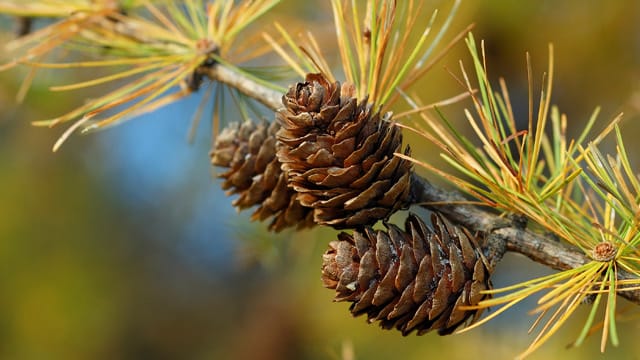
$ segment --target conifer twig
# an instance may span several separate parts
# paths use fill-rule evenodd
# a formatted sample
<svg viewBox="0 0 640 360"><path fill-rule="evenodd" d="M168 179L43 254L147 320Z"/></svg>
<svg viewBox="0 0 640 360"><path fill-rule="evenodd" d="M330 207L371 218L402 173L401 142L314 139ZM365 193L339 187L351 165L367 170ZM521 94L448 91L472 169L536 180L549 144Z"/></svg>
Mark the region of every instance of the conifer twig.
<svg viewBox="0 0 640 360"><path fill-rule="evenodd" d="M281 98L282 94L279 92L263 85L234 69L228 66L221 64L217 64L209 69L207 75L210 79L224 84L237 90L241 93L261 103L270 109L274 111L278 109L282 106Z"/></svg>
<svg viewBox="0 0 640 360"><path fill-rule="evenodd" d="M473 231L484 231L490 235L490 239L505 241L504 250L522 254L534 261L557 270L568 270L585 264L590 261L581 250L567 245L549 236L536 233L496 215L477 206L461 204L465 199L462 195L439 188L415 173L412 179L412 192L414 203L420 204L429 209L438 211L446 215L449 220L459 225L463 225ZM619 295L636 304L640 304L640 290L618 292ZM618 273L618 280L636 279L634 275L619 268ZM495 254L499 257L503 254Z"/></svg>
<svg viewBox="0 0 640 360"><path fill-rule="evenodd" d="M458 193L445 190L434 185L419 175L414 173L411 182L411 190L414 204L419 204L429 209L438 211L444 214L454 223L464 226L473 231L482 231L490 235L490 241L504 241L504 249L494 244L488 244L499 249L495 256L501 257L504 251L516 252L526 256L532 260L541 264L557 270L566 270L578 267L590 261L582 251L565 244L552 237L540 234L519 226L514 222L494 214L475 205L465 204L468 200ZM211 68L207 75L213 80L221 82L260 102L274 111L282 106L281 100L282 94L258 83L242 73L222 64L218 64ZM640 290L618 292L621 297L640 305ZM634 275L619 268L618 273L618 280L636 279Z"/></svg>

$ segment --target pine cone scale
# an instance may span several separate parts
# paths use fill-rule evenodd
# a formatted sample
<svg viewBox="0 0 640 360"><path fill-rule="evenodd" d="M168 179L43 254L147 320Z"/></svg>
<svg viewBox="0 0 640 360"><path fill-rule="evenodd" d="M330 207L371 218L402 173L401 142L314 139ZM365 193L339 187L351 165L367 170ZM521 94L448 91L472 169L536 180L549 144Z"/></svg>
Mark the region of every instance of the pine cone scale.
<svg viewBox="0 0 640 360"><path fill-rule="evenodd" d="M415 280L415 276L417 271L417 266L413 257L413 253L409 244L405 244L402 248L400 257L399 262L399 270L395 280L395 285L396 289L401 290L405 288Z"/></svg>
<svg viewBox="0 0 640 360"><path fill-rule="evenodd" d="M344 210L359 210L369 206L376 200L373 200L377 198L384 194L385 191L388 187L390 182L389 180L379 181L374 183L365 190L359 193L344 203Z"/></svg>
<svg viewBox="0 0 640 360"><path fill-rule="evenodd" d="M431 263L431 257L429 254L425 254L422 259L420 263L416 277L416 285L413 298L414 302L419 303L425 300L434 287L435 276Z"/></svg>
<svg viewBox="0 0 640 360"><path fill-rule="evenodd" d="M433 300L432 307L429 313L429 320L433 320L444 311L446 310L449 305L449 297L452 293L450 283L446 281L438 281L438 284L434 293L433 294ZM451 271L450 268L446 267L443 273L439 275L439 279L449 279L451 275Z"/></svg>
<svg viewBox="0 0 640 360"><path fill-rule="evenodd" d="M372 304L376 306L382 306L387 302L395 297L395 290L396 290L394 285L396 276L398 271L398 267L391 267L382 279L379 284L376 292L375 292Z"/></svg>
<svg viewBox="0 0 640 360"><path fill-rule="evenodd" d="M360 189L364 188L369 184L374 182L378 177L385 178L385 177L380 176L381 170L390 160L385 158L375 163L360 177L351 183L350 187L356 189Z"/></svg>
<svg viewBox="0 0 640 360"><path fill-rule="evenodd" d="M449 263L451 267L451 292L457 292L461 290L464 285L466 281L466 277L464 265L463 265L461 256L459 253L459 249L452 244L449 244Z"/></svg>
<svg viewBox="0 0 640 360"><path fill-rule="evenodd" d="M375 239L376 241L375 246L375 250L376 258L381 273L386 274L391 266L394 259L394 251L392 251L391 244L387 234L383 232L377 232Z"/></svg>
<svg viewBox="0 0 640 360"><path fill-rule="evenodd" d="M369 208L358 211L355 214L351 212L347 212L339 213L337 214L343 214L344 217L349 216L349 218L344 222L339 219L330 220L326 220L327 224L334 225L344 224L348 228L353 228L370 221L372 219L379 219L384 218L389 215L388 208L378 207L380 208Z"/></svg>
<svg viewBox="0 0 640 360"><path fill-rule="evenodd" d="M331 150L335 155L338 158L342 159L346 159L349 155L355 151L356 145L355 138L351 137L338 142L337 143L338 139L336 139L336 143L331 146ZM355 164L348 164L345 162L346 167L350 166Z"/></svg>
<svg viewBox="0 0 640 360"><path fill-rule="evenodd" d="M360 166L354 165L345 168L333 167L328 167L325 174L316 174L314 179L314 177L309 175L309 180L318 184L322 186L329 187L345 187L349 185L354 177L358 175L361 171Z"/></svg>
<svg viewBox="0 0 640 360"><path fill-rule="evenodd" d="M384 162L382 168L381 168L378 176L382 177L383 178L391 178L393 175L397 170L402 163L402 162L401 158L395 156L390 159L385 159L388 160Z"/></svg>
<svg viewBox="0 0 640 360"><path fill-rule="evenodd" d="M409 183L410 179L410 174L406 173L396 182L392 186L384 195L378 202L381 206L387 206L391 204L397 204L399 199L408 198L410 193L410 188L404 184Z"/></svg>
<svg viewBox="0 0 640 360"><path fill-rule="evenodd" d="M415 286L415 283L409 283L405 287L397 289L404 289L401 294L398 301L394 306L393 310L386 316L389 318L397 318L402 316L410 312L413 307L412 299Z"/></svg>

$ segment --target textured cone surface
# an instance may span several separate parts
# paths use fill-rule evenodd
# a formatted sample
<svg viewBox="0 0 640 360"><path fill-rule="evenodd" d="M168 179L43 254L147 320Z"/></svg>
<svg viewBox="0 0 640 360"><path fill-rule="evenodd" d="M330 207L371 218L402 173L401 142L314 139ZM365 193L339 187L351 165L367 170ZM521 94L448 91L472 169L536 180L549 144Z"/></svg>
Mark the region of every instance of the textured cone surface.
<svg viewBox="0 0 640 360"><path fill-rule="evenodd" d="M276 119L282 128L276 133L279 143L277 154L284 170L288 175L288 185L298 192L301 205L313 208L315 222L337 228L347 228L374 223L379 220L388 218L396 210L407 206L410 194L410 162L394 156L394 152L402 152L402 138L401 129L391 124L391 113L382 115L365 99L358 103L353 86L330 82L320 74L308 74L305 82L292 87L283 98L284 108L276 112ZM408 147L404 154L410 154Z"/></svg>
<svg viewBox="0 0 640 360"><path fill-rule="evenodd" d="M269 229L277 232L289 227L305 228L313 225L313 215L311 209L303 207L298 200L296 192L287 186L287 179L275 155L276 141L275 134L280 126L274 123L261 122L257 124L249 120L242 123L232 123L222 131L216 139L213 149L210 154L213 165L228 168L218 176L223 179L222 187L229 194L239 194L238 198L232 204L240 210L258 205L251 219L261 221L272 218Z"/></svg>
<svg viewBox="0 0 640 360"><path fill-rule="evenodd" d="M481 310L464 310L457 307L464 305L473 305L490 296L480 292L490 288L489 272L481 257L475 241L470 233L445 223L439 215L432 216L434 230L427 227L421 219L411 213L406 222L404 231L394 225L387 225L387 232L366 227L352 235L344 233L338 235L339 240L331 242L323 257L322 276L325 287L336 290L335 301L351 301L350 310L354 317L366 313L370 322L378 320L384 329L396 328L406 335L415 330L420 334L437 329L440 335L450 334L461 324L474 322L480 316Z"/></svg>

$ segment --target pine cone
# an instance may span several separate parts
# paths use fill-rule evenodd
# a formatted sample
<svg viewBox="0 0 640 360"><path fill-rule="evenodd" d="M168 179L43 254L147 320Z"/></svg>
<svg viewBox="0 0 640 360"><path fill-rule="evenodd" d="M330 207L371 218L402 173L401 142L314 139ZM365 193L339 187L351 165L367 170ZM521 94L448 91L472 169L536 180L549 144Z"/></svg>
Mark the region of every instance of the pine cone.
<svg viewBox="0 0 640 360"><path fill-rule="evenodd" d="M374 223L380 219L385 219L400 208L408 206L411 163L392 154L401 151L402 141L401 129L391 124L391 113L381 114L365 99L358 103L353 85L331 83L320 74L308 74L305 82L292 87L283 98L284 108L276 112L276 120L282 127L277 133L279 144L277 154L283 169L288 175L288 185L295 190L302 205L314 208L314 222L340 228L345 228ZM408 147L404 153L409 154Z"/></svg>
<svg viewBox="0 0 640 360"><path fill-rule="evenodd" d="M259 205L252 216L252 220L263 221L268 218L274 217L268 229L278 232L285 228L294 226L298 229L313 226L312 210L302 206L298 200L296 192L287 186L287 179L281 168L275 153L276 141L275 134L280 126L274 122L270 125L264 121L256 124L249 120L242 123L232 123L222 131L216 139L213 149L210 154L213 165L229 168L218 177L225 179L221 186L229 195L238 193L239 197L232 204L240 210Z"/></svg>
<svg viewBox="0 0 640 360"><path fill-rule="evenodd" d="M353 236L344 233L338 234L339 241L333 241L323 256L322 277L325 287L336 290L335 301L352 301L350 311L355 316L366 313L370 322L379 320L382 327L388 329L395 327L405 335L416 329L419 335L437 329L440 335L450 334L460 325L468 321L473 322L479 318L482 310L465 310L457 308L462 305L474 305L488 297L480 291L491 288L488 268L483 261L474 238L468 231L446 224L440 215L433 215L432 220L435 230L430 229L417 216L410 214L405 224L405 232L394 225L387 225L387 232L366 227L361 231L354 231Z"/></svg>

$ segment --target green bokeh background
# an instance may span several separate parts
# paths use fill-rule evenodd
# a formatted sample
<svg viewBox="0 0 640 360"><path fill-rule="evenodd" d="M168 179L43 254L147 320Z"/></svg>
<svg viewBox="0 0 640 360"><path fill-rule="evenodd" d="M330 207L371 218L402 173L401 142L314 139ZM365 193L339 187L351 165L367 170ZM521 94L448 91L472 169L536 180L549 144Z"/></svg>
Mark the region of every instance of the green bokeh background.
<svg viewBox="0 0 640 360"><path fill-rule="evenodd" d="M532 303L518 307L485 326L461 335L441 337L434 334L404 337L350 317L347 304L332 303L332 292L322 288L320 278L321 254L336 232L326 229L274 235L266 233L262 224L248 223L248 211L237 216L209 169L210 128L203 124L193 145L185 139L196 100L185 102L99 134L73 137L58 153L50 153L51 146L64 129L34 129L29 122L58 114L81 102L86 92L51 95L45 89L49 83L65 80L62 74L43 74L23 105L16 105L13 99L23 73L15 71L0 73L0 351L0 359L337 359L354 355L356 359L513 358L534 338L525 334L533 318L525 313ZM474 22L476 38L486 40L490 77L505 76L519 115L526 119L526 82L525 51L531 52L536 89L547 66L547 43L554 43L556 71L553 101L568 115L570 129L577 133L596 106L602 106L601 124L624 110L623 132L637 170L640 96L640 1L501 1L465 1L452 28L459 29ZM637 319L620 323L621 347L600 355L598 334L578 349L564 349L576 337L580 321L572 321L531 359L639 358L640 345L635 338L640 328ZM424 101L435 101L461 92L447 71L459 73L458 60L471 64L461 43L417 86ZM327 4L284 1L272 16L292 27L291 31L312 27L328 33L330 17ZM520 256L509 256L499 267L493 282L499 286L548 272ZM436 157L434 149L408 135L416 157ZM453 120L462 120L460 106L444 110ZM575 318L584 318L584 309Z"/></svg>

